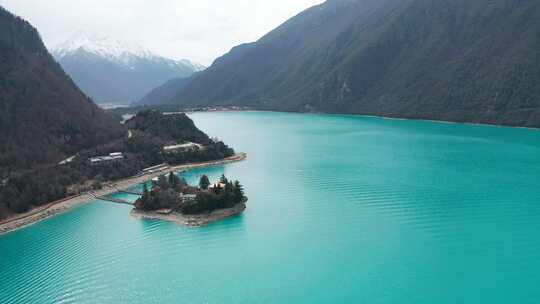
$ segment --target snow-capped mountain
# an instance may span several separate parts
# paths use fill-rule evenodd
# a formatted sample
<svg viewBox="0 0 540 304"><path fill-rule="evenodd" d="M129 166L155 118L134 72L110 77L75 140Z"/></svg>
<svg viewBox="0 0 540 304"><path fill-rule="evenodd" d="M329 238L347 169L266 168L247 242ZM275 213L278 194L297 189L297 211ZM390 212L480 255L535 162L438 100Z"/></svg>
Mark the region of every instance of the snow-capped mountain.
<svg viewBox="0 0 540 304"><path fill-rule="evenodd" d="M89 96L99 103L120 104L127 104L138 100L156 87L173 78L188 77L194 73L205 69L205 67L185 59L181 60L167 59L137 45L98 35L89 35L79 33L52 50L53 55L80 88Z"/></svg>

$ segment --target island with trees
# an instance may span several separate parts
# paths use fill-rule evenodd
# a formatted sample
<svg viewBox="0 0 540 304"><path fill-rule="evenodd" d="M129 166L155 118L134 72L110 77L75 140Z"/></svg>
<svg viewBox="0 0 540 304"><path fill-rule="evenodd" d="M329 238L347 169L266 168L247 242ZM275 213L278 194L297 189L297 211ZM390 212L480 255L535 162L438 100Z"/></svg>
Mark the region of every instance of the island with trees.
<svg viewBox="0 0 540 304"><path fill-rule="evenodd" d="M186 181L175 174L171 173L167 175L163 175L152 181L151 191L145 182L142 195L135 203L135 207L130 214L138 218L156 219L170 221L189 226L202 226L242 213L246 208L247 197L245 196L243 187L239 181L230 181L223 175L216 183L212 184L206 175L201 176L198 187L188 185Z"/></svg>

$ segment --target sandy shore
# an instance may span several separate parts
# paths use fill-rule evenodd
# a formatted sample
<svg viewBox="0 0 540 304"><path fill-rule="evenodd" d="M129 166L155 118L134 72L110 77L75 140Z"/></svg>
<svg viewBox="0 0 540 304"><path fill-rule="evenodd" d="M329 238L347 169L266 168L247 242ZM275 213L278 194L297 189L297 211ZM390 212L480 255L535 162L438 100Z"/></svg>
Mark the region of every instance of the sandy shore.
<svg viewBox="0 0 540 304"><path fill-rule="evenodd" d="M132 216L139 219L143 219L162 220L176 223L176 224L194 227L199 227L207 225L214 222L222 220L226 218L240 214L246 210L246 203L240 203L231 208L217 210L210 213L198 215L185 215L178 213L163 214L155 212L140 211L133 209L130 214Z"/></svg>
<svg viewBox="0 0 540 304"><path fill-rule="evenodd" d="M195 163L173 166L156 173L133 177L111 182L102 189L93 192L71 197L44 205L33 209L26 213L17 215L0 221L0 234L4 234L36 223L50 217L80 206L91 201L95 200L95 196L106 196L118 192L118 189L124 190L137 184L143 183L156 177L167 173L225 164L245 160L248 156L244 153L240 153L233 156L221 160Z"/></svg>

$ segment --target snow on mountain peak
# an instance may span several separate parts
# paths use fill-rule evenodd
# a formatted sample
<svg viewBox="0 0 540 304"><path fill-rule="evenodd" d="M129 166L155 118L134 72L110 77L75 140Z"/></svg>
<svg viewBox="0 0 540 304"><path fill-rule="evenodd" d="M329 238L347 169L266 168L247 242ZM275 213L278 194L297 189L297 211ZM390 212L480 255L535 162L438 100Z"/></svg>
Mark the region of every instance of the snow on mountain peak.
<svg viewBox="0 0 540 304"><path fill-rule="evenodd" d="M81 50L113 60L121 60L123 61L132 57L136 57L149 58L158 57L151 52L139 46L96 34L89 35L84 33L78 33L70 38L64 43L55 48L54 52L57 57L62 57L68 54Z"/></svg>
<svg viewBox="0 0 540 304"><path fill-rule="evenodd" d="M162 57L138 45L122 41L97 34L88 34L83 32L79 32L63 43L54 48L53 54L57 58L62 58L68 55L81 51L93 54L111 61L129 65L135 60L144 59L153 61L166 62L171 65L182 65L191 67L196 71L204 69L203 66L193 63L188 60L182 60L178 61Z"/></svg>

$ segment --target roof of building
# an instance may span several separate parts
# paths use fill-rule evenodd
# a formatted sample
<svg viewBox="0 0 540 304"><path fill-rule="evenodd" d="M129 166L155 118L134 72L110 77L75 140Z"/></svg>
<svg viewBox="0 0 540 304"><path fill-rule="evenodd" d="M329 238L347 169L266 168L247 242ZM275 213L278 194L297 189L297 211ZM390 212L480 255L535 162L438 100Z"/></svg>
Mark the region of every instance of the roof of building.
<svg viewBox="0 0 540 304"><path fill-rule="evenodd" d="M200 147L200 145L192 142L188 142L188 143L172 145L167 146L163 147L163 150L170 150L185 149L189 148Z"/></svg>
<svg viewBox="0 0 540 304"><path fill-rule="evenodd" d="M210 188L216 188L218 186L221 188L225 188L226 184L221 182L217 182L219 183L216 183L210 186Z"/></svg>
<svg viewBox="0 0 540 304"><path fill-rule="evenodd" d="M119 159L123 159L124 157L122 152L114 152L116 153L111 153L107 156L100 156L92 157L90 158L90 162L94 163L106 161L110 161Z"/></svg>
<svg viewBox="0 0 540 304"><path fill-rule="evenodd" d="M124 157L123 155L118 155L120 156L104 156L94 157L90 158L90 162L95 163L97 162L110 161L121 159L125 158Z"/></svg>

